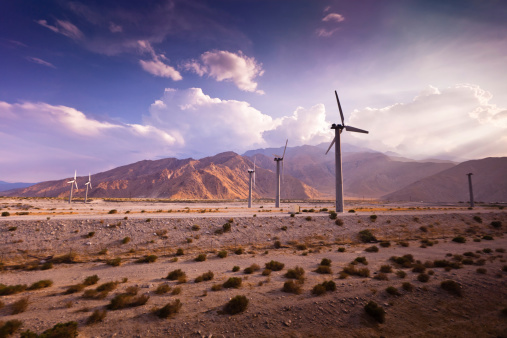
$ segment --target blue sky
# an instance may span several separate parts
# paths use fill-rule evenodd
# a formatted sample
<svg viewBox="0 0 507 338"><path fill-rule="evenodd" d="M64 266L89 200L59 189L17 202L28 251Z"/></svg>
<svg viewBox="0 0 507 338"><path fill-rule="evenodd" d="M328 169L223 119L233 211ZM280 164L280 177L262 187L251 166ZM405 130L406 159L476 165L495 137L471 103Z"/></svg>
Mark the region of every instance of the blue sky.
<svg viewBox="0 0 507 338"><path fill-rule="evenodd" d="M411 158L437 157L467 159L507 155L507 81L507 6L504 1L322 1L301 0L240 1L56 1L17 0L0 2L0 181L37 181L70 176L75 168L81 176L144 159L200 157L230 150L240 153L253 148L281 146L288 137L290 146L332 141L330 124L339 120L333 90L338 90L347 120L351 125L371 131L368 135L345 134L342 141L382 151L392 151Z"/></svg>

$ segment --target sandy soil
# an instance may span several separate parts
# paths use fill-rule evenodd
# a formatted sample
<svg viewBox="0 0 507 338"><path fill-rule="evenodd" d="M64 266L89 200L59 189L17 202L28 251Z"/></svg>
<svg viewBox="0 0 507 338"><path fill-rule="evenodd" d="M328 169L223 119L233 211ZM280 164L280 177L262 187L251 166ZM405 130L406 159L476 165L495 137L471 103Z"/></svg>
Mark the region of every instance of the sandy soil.
<svg viewBox="0 0 507 338"><path fill-rule="evenodd" d="M340 227L324 212L303 213L294 217L289 216L290 205L284 205L282 211L258 205L250 211L238 203L220 204L172 204L124 202L120 203L95 201L90 205L66 204L62 202L38 200L2 200L3 206L12 216L0 218L0 253L4 268L0 275L0 283L5 285L30 284L50 278L54 284L47 288L1 296L0 321L15 319L23 321L22 331L28 329L39 333L60 322L77 321L79 337L234 336L414 336L507 336L507 317L500 313L507 305L506 248L507 213L497 208L479 208L437 207L413 209L374 205L350 206L362 211L338 216L344 223ZM417 281L419 273L393 264L389 257L410 254L423 263L436 260L463 261L465 252L473 252L472 264L460 264L460 269L426 268L431 274L428 282ZM114 296L133 286L139 287L138 293L151 297L145 305L108 312L103 321L92 326L85 323L94 310L105 308ZM90 275L98 275L101 283L126 280L101 300L83 298L83 291L65 295L69 286L80 283ZM286 270L301 266L306 271L301 295L282 292ZM366 278L352 276L340 280L339 272L358 256L366 256L367 266L371 275ZM245 312L235 315L221 314L222 306L236 295L246 295L250 302ZM151 311L179 298L183 305L180 312L168 319L159 319ZM364 307L372 299L386 310L386 323L380 324L364 313ZM328 280L336 282L337 290L317 297L310 292L314 286ZM242 288L212 291L211 286L225 282L230 277L242 277ZM379 240L391 242L389 247L381 247L379 243L360 243L358 232L369 229ZM449 278L461 284L463 297L454 296L441 288L440 283ZM380 267L388 264L407 273L405 278L387 272L388 280L376 280ZM285 263L284 269L265 277L261 273L265 264L272 260ZM169 272L177 269L186 271L187 283L164 279ZM319 274L314 271L323 257L331 260L332 274ZM29 305L25 312L12 315L13 303L29 296ZM156 294L155 290L162 284L181 288L181 294ZM208 271L214 272L214 280L195 283L195 278ZM159 257L153 264L135 262L149 253ZM57 264L58 258L69 253L73 258L72 264ZM231 231L221 234L214 233L232 218ZM262 269L246 275L243 269L257 263ZM122 265L114 268L106 262L117 257L121 258ZM401 295L394 296L385 292L388 286L395 286ZM410 282L414 287L412 293L401 289L402 282ZM53 269L40 270L44 260L53 262ZM451 240L460 234L466 238L466 243L456 243ZM195 262L197 254L207 254L206 262ZM228 252L227 258L216 257L220 249ZM316 210L330 205L302 205ZM379 248L379 252L365 252L372 244ZM500 228L491 227L491 221L503 222ZM29 215L14 215L17 211L27 209ZM233 252L239 247L245 250L240 256ZM177 248L185 250L182 256L175 256ZM280 241L282 248L274 249L275 241ZM421 245L422 240L431 241L433 245ZM493 240L482 239L484 235L493 236ZM233 266L240 266L240 271L232 272ZM378 216L374 222L370 217L373 213ZM127 236L131 242L121 244ZM114 208L117 214L108 214Z"/></svg>

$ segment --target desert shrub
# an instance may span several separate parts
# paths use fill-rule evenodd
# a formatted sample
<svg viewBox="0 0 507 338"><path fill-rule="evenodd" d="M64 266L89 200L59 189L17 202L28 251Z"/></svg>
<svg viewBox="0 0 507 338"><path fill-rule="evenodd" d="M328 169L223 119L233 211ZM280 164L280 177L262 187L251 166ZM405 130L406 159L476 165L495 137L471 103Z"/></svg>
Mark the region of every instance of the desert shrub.
<svg viewBox="0 0 507 338"><path fill-rule="evenodd" d="M167 284L163 283L165 284L160 284L155 291L156 294L164 294L170 291L171 289L171 287Z"/></svg>
<svg viewBox="0 0 507 338"><path fill-rule="evenodd" d="M272 270L268 269L264 269L262 273L263 276L269 276L271 274Z"/></svg>
<svg viewBox="0 0 507 338"><path fill-rule="evenodd" d="M75 284L77 285L72 285L68 287L64 294L69 294L76 293L82 291L85 287L84 285L80 284Z"/></svg>
<svg viewBox="0 0 507 338"><path fill-rule="evenodd" d="M100 279L97 275L94 275L86 277L82 284L88 286L96 284L99 280Z"/></svg>
<svg viewBox="0 0 507 338"><path fill-rule="evenodd" d="M400 294L397 288L393 287L394 286L390 286L386 288L386 292L391 295L399 296Z"/></svg>
<svg viewBox="0 0 507 338"><path fill-rule="evenodd" d="M424 283L428 282L430 277L429 276L429 275L424 273L420 273L417 278L417 280Z"/></svg>
<svg viewBox="0 0 507 338"><path fill-rule="evenodd" d="M155 262L158 258L158 256L154 255L146 255L146 256L137 260L136 263L151 263Z"/></svg>
<svg viewBox="0 0 507 338"><path fill-rule="evenodd" d="M290 281L286 281L283 286L282 291L288 293L300 294L302 293L302 289L300 284L293 281L294 280L288 280Z"/></svg>
<svg viewBox="0 0 507 338"><path fill-rule="evenodd" d="M325 281L320 285L323 285L325 287L326 291L336 291L336 283L334 281L330 280L329 281Z"/></svg>
<svg viewBox="0 0 507 338"><path fill-rule="evenodd" d="M96 324L94 323L102 322L106 316L107 315L107 311L104 309L102 310L95 310L88 318L86 322L87 325Z"/></svg>
<svg viewBox="0 0 507 338"><path fill-rule="evenodd" d="M378 280L385 281L389 280L388 275L385 273L381 272L377 274L374 277L374 279Z"/></svg>
<svg viewBox="0 0 507 338"><path fill-rule="evenodd" d="M26 290L36 290L49 287L52 286L53 282L52 280L41 280L39 281L34 283Z"/></svg>
<svg viewBox="0 0 507 338"><path fill-rule="evenodd" d="M226 250L223 250L219 251L217 255L219 258L223 258L227 257L228 252Z"/></svg>
<svg viewBox="0 0 507 338"><path fill-rule="evenodd" d="M409 243L404 241L402 241L398 242L399 245L403 247L408 247L409 245Z"/></svg>
<svg viewBox="0 0 507 338"><path fill-rule="evenodd" d="M491 253L492 251L492 249L490 248L484 248L482 251L485 253Z"/></svg>
<svg viewBox="0 0 507 338"><path fill-rule="evenodd" d="M377 218L377 215L370 215L370 217L369 217L372 222L375 222Z"/></svg>
<svg viewBox="0 0 507 338"><path fill-rule="evenodd" d="M106 264L112 266L117 267L115 266L120 266L121 264L121 259L120 257L116 257L116 258L106 260Z"/></svg>
<svg viewBox="0 0 507 338"><path fill-rule="evenodd" d="M6 211L5 211L3 212L2 212L1 216L4 217L10 216L10 213Z"/></svg>
<svg viewBox="0 0 507 338"><path fill-rule="evenodd" d="M452 294L456 295L457 296L462 296L462 289L460 285L456 282L452 280L446 280L441 282L441 288Z"/></svg>
<svg viewBox="0 0 507 338"><path fill-rule="evenodd" d="M413 265L412 272L419 273L424 273L426 270L426 268L423 264L417 263Z"/></svg>
<svg viewBox="0 0 507 338"><path fill-rule="evenodd" d="M196 278L195 281L195 283L199 283L199 282L212 280L214 277L214 273L211 271L207 271L209 272L204 273Z"/></svg>
<svg viewBox="0 0 507 338"><path fill-rule="evenodd" d="M25 312L28 307L29 302L29 298L28 297L24 297L11 304L12 312L13 316L14 314L18 314L24 312Z"/></svg>
<svg viewBox="0 0 507 338"><path fill-rule="evenodd" d="M270 270L273 271L280 271L284 268L284 264L280 262L272 260L270 262L266 263L265 264L265 268Z"/></svg>
<svg viewBox="0 0 507 338"><path fill-rule="evenodd" d="M465 243L466 241L466 239L462 236L457 236L453 238L452 241L458 243Z"/></svg>
<svg viewBox="0 0 507 338"><path fill-rule="evenodd" d="M336 225L339 226L343 226L344 223L342 219L336 219L335 222Z"/></svg>
<svg viewBox="0 0 507 338"><path fill-rule="evenodd" d="M363 243L367 243L376 241L376 237L368 230L361 230L358 235L361 242L362 241Z"/></svg>
<svg viewBox="0 0 507 338"><path fill-rule="evenodd" d="M104 291L108 292L112 291L117 288L117 287L119 283L118 281L113 281L115 282L110 282L104 283L98 286L96 289L98 292L102 292Z"/></svg>
<svg viewBox="0 0 507 338"><path fill-rule="evenodd" d="M43 265L42 263L41 270L48 270L53 268L53 263L51 262L45 262Z"/></svg>
<svg viewBox="0 0 507 338"><path fill-rule="evenodd" d="M287 226L282 226L281 229L283 231L287 231Z"/></svg>
<svg viewBox="0 0 507 338"><path fill-rule="evenodd" d="M147 222L151 222L151 218L148 218L144 221Z"/></svg>
<svg viewBox="0 0 507 338"><path fill-rule="evenodd" d="M477 268L476 272L480 274L486 274L487 272L488 271L484 268Z"/></svg>
<svg viewBox="0 0 507 338"><path fill-rule="evenodd" d="M305 250L307 249L307 245L305 244L297 244L296 246L297 250Z"/></svg>
<svg viewBox="0 0 507 338"><path fill-rule="evenodd" d="M329 218L333 220L337 219L337 213L333 211L332 210L329 214Z"/></svg>
<svg viewBox="0 0 507 338"><path fill-rule="evenodd" d="M238 295L234 297L229 301L229 302L224 305L223 310L224 313L232 315L240 313L245 311L248 305L249 301L247 297L243 295Z"/></svg>
<svg viewBox="0 0 507 338"><path fill-rule="evenodd" d="M76 256L77 256L75 252L72 251L67 254L53 258L52 261L56 264L61 264L63 263L67 264L71 264L76 262Z"/></svg>
<svg viewBox="0 0 507 338"><path fill-rule="evenodd" d="M391 246L391 243L388 241L382 241L381 243L380 241L380 246L386 248Z"/></svg>
<svg viewBox="0 0 507 338"><path fill-rule="evenodd" d="M331 260L327 258L323 258L321 261L320 265L329 266L331 266L331 262L333 262Z"/></svg>
<svg viewBox="0 0 507 338"><path fill-rule="evenodd" d="M50 338L74 338L78 336L78 323L74 321L70 321L65 323L59 323L55 325L51 328L46 330L40 335L37 337ZM25 336L27 338L30 336ZM32 336L31 338L36 336Z"/></svg>
<svg viewBox="0 0 507 338"><path fill-rule="evenodd" d="M464 259L463 259L461 263L465 265L472 265L474 261L472 261L474 260L470 258L466 258Z"/></svg>
<svg viewBox="0 0 507 338"><path fill-rule="evenodd" d="M200 254L193 260L199 262L206 261L207 256L205 255L207 254Z"/></svg>
<svg viewBox="0 0 507 338"><path fill-rule="evenodd" d="M405 290L410 292L413 291L414 288L412 284L408 282L405 282L402 284L402 288Z"/></svg>
<svg viewBox="0 0 507 338"><path fill-rule="evenodd" d="M397 277L401 278L405 278L407 274L406 273L406 272L402 270L398 270L396 273Z"/></svg>
<svg viewBox="0 0 507 338"><path fill-rule="evenodd" d="M225 288L237 288L241 287L242 283L242 278L236 277L231 277L221 285Z"/></svg>
<svg viewBox="0 0 507 338"><path fill-rule="evenodd" d="M391 273L392 271L392 266L390 265L381 265L380 270L383 273Z"/></svg>
<svg viewBox="0 0 507 338"><path fill-rule="evenodd" d="M198 231L200 230L200 226L196 224L195 224L191 227L192 231Z"/></svg>
<svg viewBox="0 0 507 338"><path fill-rule="evenodd" d="M244 249L240 247L241 248L238 248L233 252L237 255L242 255L244 253Z"/></svg>
<svg viewBox="0 0 507 338"><path fill-rule="evenodd" d="M108 214L116 214L117 212L117 210L115 209L113 209L109 211Z"/></svg>
<svg viewBox="0 0 507 338"><path fill-rule="evenodd" d="M420 225L419 230L423 232L428 232L428 228L425 226L421 226Z"/></svg>
<svg viewBox="0 0 507 338"><path fill-rule="evenodd" d="M135 307L144 305L148 301L149 297L148 295L140 295L136 297L130 294L126 293L117 294L111 301L107 306L108 309L113 310L123 309L129 307Z"/></svg>
<svg viewBox="0 0 507 338"><path fill-rule="evenodd" d="M505 249L503 248L498 248L494 250L496 251L495 252L501 253L505 253Z"/></svg>
<svg viewBox="0 0 507 338"><path fill-rule="evenodd" d="M326 293L326 291L325 287L321 284L318 284L314 286L312 290L312 294L317 295L317 296Z"/></svg>
<svg viewBox="0 0 507 338"><path fill-rule="evenodd" d="M174 270L170 272L169 272L166 278L166 279L171 280L177 280L181 277L186 277L186 273L181 270L182 269L176 269L178 270Z"/></svg>
<svg viewBox="0 0 507 338"><path fill-rule="evenodd" d="M316 273L323 274L332 274L332 271L330 267L331 266L319 265L315 271Z"/></svg>
<svg viewBox="0 0 507 338"><path fill-rule="evenodd" d="M235 272L239 271L240 269L240 267L238 266L233 266L232 271Z"/></svg>
<svg viewBox="0 0 507 338"><path fill-rule="evenodd" d="M278 240L274 242L274 248L278 249L282 247L281 242Z"/></svg>
<svg viewBox="0 0 507 338"><path fill-rule="evenodd" d="M338 252L345 252L346 251L345 247L339 247L338 250Z"/></svg>
<svg viewBox="0 0 507 338"><path fill-rule="evenodd" d="M303 268L298 266L297 266L293 269L288 269L288 270L284 276L287 278L298 279L300 279L304 277L305 272Z"/></svg>
<svg viewBox="0 0 507 338"><path fill-rule="evenodd" d="M480 259L476 261L475 264L476 265L481 266L485 264L486 260L484 259Z"/></svg>
<svg viewBox="0 0 507 338"><path fill-rule="evenodd" d="M176 255L179 256L184 255L184 252L182 248L178 248L176 252Z"/></svg>
<svg viewBox="0 0 507 338"><path fill-rule="evenodd" d="M368 263L365 257L364 256L360 256L356 258L355 259L351 264L355 264L360 263L364 265L368 265Z"/></svg>
<svg viewBox="0 0 507 338"><path fill-rule="evenodd" d="M495 228L500 228L502 226L502 222L500 221L493 221L491 222L491 226L493 226Z"/></svg>
<svg viewBox="0 0 507 338"><path fill-rule="evenodd" d="M222 284L214 284L211 288L212 291L218 291L222 290L222 286L223 288Z"/></svg>
<svg viewBox="0 0 507 338"><path fill-rule="evenodd" d="M310 216L308 216L304 219L307 221L311 221L312 219L312 217Z"/></svg>
<svg viewBox="0 0 507 338"><path fill-rule="evenodd" d="M473 217L474 221L476 221L478 223L482 223L482 218L479 216L475 216Z"/></svg>
<svg viewBox="0 0 507 338"><path fill-rule="evenodd" d="M345 266L340 274L341 276L343 272L343 276L348 275L357 276L367 278L365 277L369 277L370 273L369 269L366 268L358 269L353 265L351 264L346 267Z"/></svg>
<svg viewBox="0 0 507 338"><path fill-rule="evenodd" d="M250 266L244 269L244 273L247 274L251 274L256 271L260 270L260 266L254 263Z"/></svg>
<svg viewBox="0 0 507 338"><path fill-rule="evenodd" d="M171 294L173 295L177 295L181 294L182 290L181 287L176 287L172 290Z"/></svg>
<svg viewBox="0 0 507 338"><path fill-rule="evenodd" d="M7 337L16 333L17 330L21 327L23 323L21 321L14 319L15 320L10 320L4 323L5 322L0 322L0 337Z"/></svg>
<svg viewBox="0 0 507 338"><path fill-rule="evenodd" d="M382 323L384 323L385 319L385 310L375 302L374 301L370 301L365 305L364 309L367 314L374 318L377 322Z"/></svg>
<svg viewBox="0 0 507 338"><path fill-rule="evenodd" d="M182 305L179 299L175 299L173 302L169 303L162 307L153 311L155 315L156 315L160 318L164 319L170 317L179 312L182 306Z"/></svg>
<svg viewBox="0 0 507 338"><path fill-rule="evenodd" d="M367 252L378 252L379 250L380 249L376 246L371 246L367 248L364 250Z"/></svg>
<svg viewBox="0 0 507 338"><path fill-rule="evenodd" d="M488 235L484 235L482 238L482 239L487 240L493 240L494 238L492 236Z"/></svg>
<svg viewBox="0 0 507 338"><path fill-rule="evenodd" d="M122 244L126 244L130 242L131 240L131 238L127 236L128 237L124 237L122 240Z"/></svg>
<svg viewBox="0 0 507 338"><path fill-rule="evenodd" d="M16 231L18 227L16 226L12 226L8 228L8 231Z"/></svg>
<svg viewBox="0 0 507 338"><path fill-rule="evenodd" d="M355 210L353 209L348 210L349 213L355 213Z"/></svg>
<svg viewBox="0 0 507 338"><path fill-rule="evenodd" d="M398 256L393 256L389 259L392 261L397 264L407 268L411 267L414 260L413 256L410 254L405 255L400 257Z"/></svg>

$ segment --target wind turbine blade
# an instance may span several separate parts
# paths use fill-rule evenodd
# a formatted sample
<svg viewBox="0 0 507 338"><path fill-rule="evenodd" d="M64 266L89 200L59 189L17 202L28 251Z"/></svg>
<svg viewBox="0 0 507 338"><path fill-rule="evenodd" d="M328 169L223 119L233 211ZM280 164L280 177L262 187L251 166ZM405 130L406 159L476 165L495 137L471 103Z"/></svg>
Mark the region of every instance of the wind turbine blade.
<svg viewBox="0 0 507 338"><path fill-rule="evenodd" d="M285 155L286 150L288 142L288 138L286 141L286 143L282 157L282 161Z"/></svg>
<svg viewBox="0 0 507 338"><path fill-rule="evenodd" d="M357 128L351 126L347 126L344 128L348 131L362 133L366 133L366 134L370 133L368 131Z"/></svg>
<svg viewBox="0 0 507 338"><path fill-rule="evenodd" d="M77 170L75 171L74 180L76 180Z"/></svg>
<svg viewBox="0 0 507 338"><path fill-rule="evenodd" d="M90 189L92 189L92 185L90 181Z"/></svg>
<svg viewBox="0 0 507 338"><path fill-rule="evenodd" d="M78 189L77 182L75 180L74 182L76 189Z"/></svg>
<svg viewBox="0 0 507 338"><path fill-rule="evenodd" d="M66 183L74 183L74 181L69 181Z"/></svg>
<svg viewBox="0 0 507 338"><path fill-rule="evenodd" d="M331 143L325 154L327 155L327 154L335 143L336 139L336 136Z"/></svg>
<svg viewBox="0 0 507 338"><path fill-rule="evenodd" d="M274 157L278 158L282 157L280 155L274 154L273 155Z"/></svg>
<svg viewBox="0 0 507 338"><path fill-rule="evenodd" d="M335 89L335 94L337 101L338 106L341 118L342 123L343 127L345 125L344 121L344 117L340 102L338 96L337 92Z"/></svg>

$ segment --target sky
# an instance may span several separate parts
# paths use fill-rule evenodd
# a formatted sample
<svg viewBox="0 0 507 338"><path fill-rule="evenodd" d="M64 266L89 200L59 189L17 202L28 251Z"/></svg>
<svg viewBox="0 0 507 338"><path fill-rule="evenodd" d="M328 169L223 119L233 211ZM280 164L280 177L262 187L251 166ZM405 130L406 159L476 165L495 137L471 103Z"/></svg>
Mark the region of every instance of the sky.
<svg viewBox="0 0 507 338"><path fill-rule="evenodd" d="M342 133L342 142L416 159L437 158L464 160L507 155L507 3L502 0L405 0L208 0L111 1L17 0L0 2L0 180L11 182L33 182L70 177L76 169L81 177L145 159L154 160L167 157L200 158L226 151L241 153L252 149L283 146L287 138L290 146L331 142L333 135L330 125L340 121L334 91L338 92L347 125L369 130L370 134Z"/></svg>

